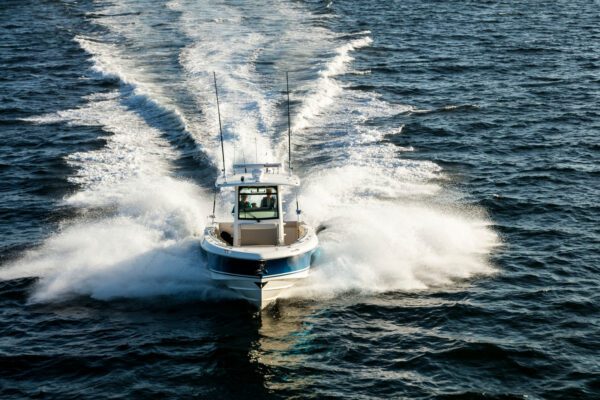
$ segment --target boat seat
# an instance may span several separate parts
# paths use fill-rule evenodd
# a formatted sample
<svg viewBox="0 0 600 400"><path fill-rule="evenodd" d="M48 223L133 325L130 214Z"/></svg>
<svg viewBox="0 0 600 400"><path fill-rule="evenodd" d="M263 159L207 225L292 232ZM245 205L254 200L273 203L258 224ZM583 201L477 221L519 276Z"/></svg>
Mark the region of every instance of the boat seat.
<svg viewBox="0 0 600 400"><path fill-rule="evenodd" d="M240 230L241 236L241 246L266 245L270 246L277 245L277 228L272 226L268 226L264 228L257 229L257 225L255 225L250 228L242 226Z"/></svg>

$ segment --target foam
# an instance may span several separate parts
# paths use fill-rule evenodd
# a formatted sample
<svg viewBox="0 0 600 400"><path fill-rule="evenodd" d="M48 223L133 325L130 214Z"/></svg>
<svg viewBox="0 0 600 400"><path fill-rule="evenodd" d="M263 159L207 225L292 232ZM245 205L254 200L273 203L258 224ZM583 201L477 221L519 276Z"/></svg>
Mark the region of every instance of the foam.
<svg viewBox="0 0 600 400"><path fill-rule="evenodd" d="M282 71L291 70L290 66L311 64L325 52L330 51L329 46L338 36L326 29L313 26L311 20L315 17L300 5L273 3L266 15L260 8L226 6L206 7L195 2L182 0L169 2L168 7L181 13L179 27L193 42L181 51L180 62L188 75L188 83L198 95L197 102L204 112L204 124L207 131L217 133L218 129L211 72L217 71L224 128L226 159L231 163L234 145L237 149L252 149L251 154L255 154L254 143L258 144L261 161L278 161L283 159L285 142L282 132L275 132L275 126L283 118L277 106L283 99L281 93L285 85ZM367 44L372 39L361 37L339 45L322 74L329 78L341 73L349 59L348 53ZM261 76L256 69L256 62L264 53L268 59L274 55L280 56L273 60L273 72L281 71L279 76ZM328 89L324 84L314 90L315 96L313 101L305 102L314 112L327 105L327 101L313 104L322 98L317 93ZM329 87L334 91L325 97L334 98L338 93L338 86L333 84ZM210 146L218 151L218 142L214 141ZM212 152L216 159L218 152ZM292 70L292 86L294 77Z"/></svg>
<svg viewBox="0 0 600 400"><path fill-rule="evenodd" d="M314 173L307 181L300 195L301 206L309 222L327 227L320 235L321 255L307 280L287 293L285 297L328 298L350 291L368 294L396 291L419 290L437 288L452 284L456 281L494 273L495 269L489 262L487 255L500 243L487 218L478 210L461 209L455 206L439 204L442 189L422 180L423 174L413 174L401 168L395 169L348 166Z"/></svg>
<svg viewBox="0 0 600 400"><path fill-rule="evenodd" d="M147 65L141 60L130 54L123 48L113 43L105 43L101 40L95 40L89 37L78 35L74 39L83 50L90 54L93 62L92 70L105 77L119 80L126 90L124 90L128 102L132 103L140 112L155 114L165 112L176 118L183 132L187 135L194 137L194 133L198 130L198 117L194 114L185 113L173 99L173 94L179 89L180 83L175 83L166 88L156 82L161 80L161 76L148 71ZM200 151L204 150L201 142L197 142Z"/></svg>
<svg viewBox="0 0 600 400"><path fill-rule="evenodd" d="M211 285L198 250L198 242L192 238L165 239L161 230L151 228L125 217L119 217L88 223L79 223L65 229L59 234L46 241L42 247L28 253L17 263L0 270L0 279L11 279L30 276L40 278L29 301L34 302L63 301L78 294L101 300L109 300L117 298L140 298L164 295L174 295L205 299L228 296Z"/></svg>
<svg viewBox="0 0 600 400"><path fill-rule="evenodd" d="M213 159L220 159L219 129L212 72L217 73L227 166L229 169L235 161L253 161L256 157L256 147L263 161L273 161L268 133L272 130L275 102L260 86L260 78L255 71L255 62L270 39L260 32L246 28L243 24L244 15L239 9L224 5L217 7L206 7L195 2L173 1L168 3L168 7L180 13L179 28L192 42L180 51L179 60L185 72L186 83L196 95L196 103L203 111L202 130L210 135L196 135L195 139L203 145Z"/></svg>
<svg viewBox="0 0 600 400"><path fill-rule="evenodd" d="M300 195L300 205L309 224L327 227L320 235L321 255L309 279L287 293L286 297L328 298L349 292L375 294L384 292L434 289L453 284L458 280L494 274L497 270L490 264L488 254L501 243L485 213L481 209L461 207L457 200L461 195L440 185L447 179L441 167L432 162L424 160L407 160L399 157L399 152L413 151L413 147L399 147L383 140L385 136L402 134L403 126L374 127L364 123L372 119L413 112L413 106L389 104L373 93L348 92L330 78L324 83L339 86L339 98L325 109L313 98L308 97L302 110L315 109L304 113L304 118L296 127L304 140L315 142L314 129L302 129L329 124L333 126L348 125L345 134L319 142L321 156L328 155L334 162L309 168Z"/></svg>
<svg viewBox="0 0 600 400"><path fill-rule="evenodd" d="M329 106L331 105L335 97L339 96L342 91L342 87L332 78L346 72L349 64L353 59L350 55L351 52L370 45L372 41L371 37L365 36L351 41L336 48L335 52L336 54L327 64L325 68L319 72L319 77L311 94L303 101L303 105L296 114L294 121L294 131L308 127L311 119L318 115Z"/></svg>
<svg viewBox="0 0 600 400"><path fill-rule="evenodd" d="M68 179L73 182L88 187L101 184L105 185L119 182L140 176L165 176L169 170L169 161L176 159L178 155L162 137L161 132L147 125L141 117L120 104L118 97L120 92L115 91L106 94L89 96L87 105L74 109L59 111L55 113L29 118L29 121L41 124L63 122L69 125L84 126L100 126L108 135L104 138L107 142L106 146L98 150L85 152L76 152L66 157L67 162L76 169L77 173Z"/></svg>
<svg viewBox="0 0 600 400"><path fill-rule="evenodd" d="M65 221L58 232L46 240L39 248L29 251L19 260L0 269L0 279L12 279L24 277L39 277L30 301L35 302L61 301L76 295L84 295L99 299L154 297L160 295L190 296L205 299L228 296L209 284L197 237L205 224L211 202L204 191L195 184L170 177L170 160L177 159L178 155L161 136L161 132L149 126L140 117L118 103L118 93L112 93L89 96L87 106L29 119L36 123L62 123L81 126L99 126L107 132L106 145L101 149L70 154L66 159L78 172L69 179L80 185L81 190L65 198L64 204L79 210L81 217L72 221Z"/></svg>
<svg viewBox="0 0 600 400"><path fill-rule="evenodd" d="M106 187L101 190L86 190L75 194L64 201L81 209L97 209L106 210L100 218L91 216L65 222L57 233L44 242L42 246L25 254L23 258L0 269L0 279L13 279L23 277L40 277L32 296L31 301L61 301L75 295L84 295L103 300L118 298L135 298L162 295L189 295L195 298L209 298L226 295L211 286L204 272L205 266L199 250L199 242L197 238L209 212L210 201L201 189L190 183L167 177L148 179L142 177Z"/></svg>

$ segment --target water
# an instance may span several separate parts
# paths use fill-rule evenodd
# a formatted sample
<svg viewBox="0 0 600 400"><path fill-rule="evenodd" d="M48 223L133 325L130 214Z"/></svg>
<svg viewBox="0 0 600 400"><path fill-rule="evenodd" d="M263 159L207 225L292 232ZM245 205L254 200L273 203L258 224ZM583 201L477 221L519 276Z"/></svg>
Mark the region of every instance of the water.
<svg viewBox="0 0 600 400"><path fill-rule="evenodd" d="M600 9L598 2L452 2L188 1L9 1L0 4L0 398L218 397L223 398L596 398L600 396L599 198ZM304 183L298 196L307 221L328 227L319 235L323 251L311 277L261 316L207 279L197 240L212 208L212 184L220 167L218 131L211 72L218 72L228 163L286 158L285 71L289 71L292 98L294 166ZM219 198L218 214L227 215L226 198Z"/></svg>

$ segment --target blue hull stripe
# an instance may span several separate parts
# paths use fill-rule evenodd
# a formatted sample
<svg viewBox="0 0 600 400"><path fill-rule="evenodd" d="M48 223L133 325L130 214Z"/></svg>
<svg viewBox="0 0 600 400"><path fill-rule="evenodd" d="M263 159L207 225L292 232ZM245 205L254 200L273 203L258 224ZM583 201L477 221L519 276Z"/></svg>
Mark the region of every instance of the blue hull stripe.
<svg viewBox="0 0 600 400"><path fill-rule="evenodd" d="M267 277L280 276L300 272L309 268L312 262L314 251L299 255L291 256L286 258L262 261L231 258L207 252L208 267L212 272L232 275L258 277L258 276Z"/></svg>
<svg viewBox="0 0 600 400"><path fill-rule="evenodd" d="M285 276L295 274L309 270L310 267L309 267L296 271L288 273L273 275L275 274L267 274L261 275L263 279L267 278L271 278ZM211 272L226 275L241 277L248 277L257 278L257 276L255 275L245 275L233 274L215 270L213 269L209 269Z"/></svg>

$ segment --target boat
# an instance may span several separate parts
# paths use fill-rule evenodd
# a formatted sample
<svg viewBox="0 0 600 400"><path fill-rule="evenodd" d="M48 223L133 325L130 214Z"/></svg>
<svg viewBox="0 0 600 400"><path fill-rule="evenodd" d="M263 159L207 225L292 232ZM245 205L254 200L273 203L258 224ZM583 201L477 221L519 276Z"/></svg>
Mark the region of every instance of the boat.
<svg viewBox="0 0 600 400"><path fill-rule="evenodd" d="M211 278L218 283L227 287L261 310L277 299L282 292L290 288L298 281L307 277L318 246L318 240L314 229L299 219L286 218L283 206L283 195L286 190L300 185L300 181L297 176L280 172L282 164L236 164L231 175L220 176L216 181L216 188L233 188L236 200L233 206L233 221L214 222L205 228L201 245L206 255Z"/></svg>
<svg viewBox="0 0 600 400"><path fill-rule="evenodd" d="M223 173L218 176L215 183L216 189L233 191L232 218L226 221L215 221L215 201L213 207L212 221L204 230L201 243L201 247L206 256L208 270L213 281L230 289L261 310L271 304L285 291L309 275L311 266L316 256L319 244L315 229L302 221L297 199L295 216L289 216L284 209L284 196L293 199L293 190L300 185L300 179L292 173L290 152L290 168L285 172L281 163L254 163L234 164L231 173L226 173L221 123L219 110L219 124L221 132L221 148L223 156ZM215 88L218 110L219 102L215 75ZM289 89L288 91L288 129L289 127Z"/></svg>

